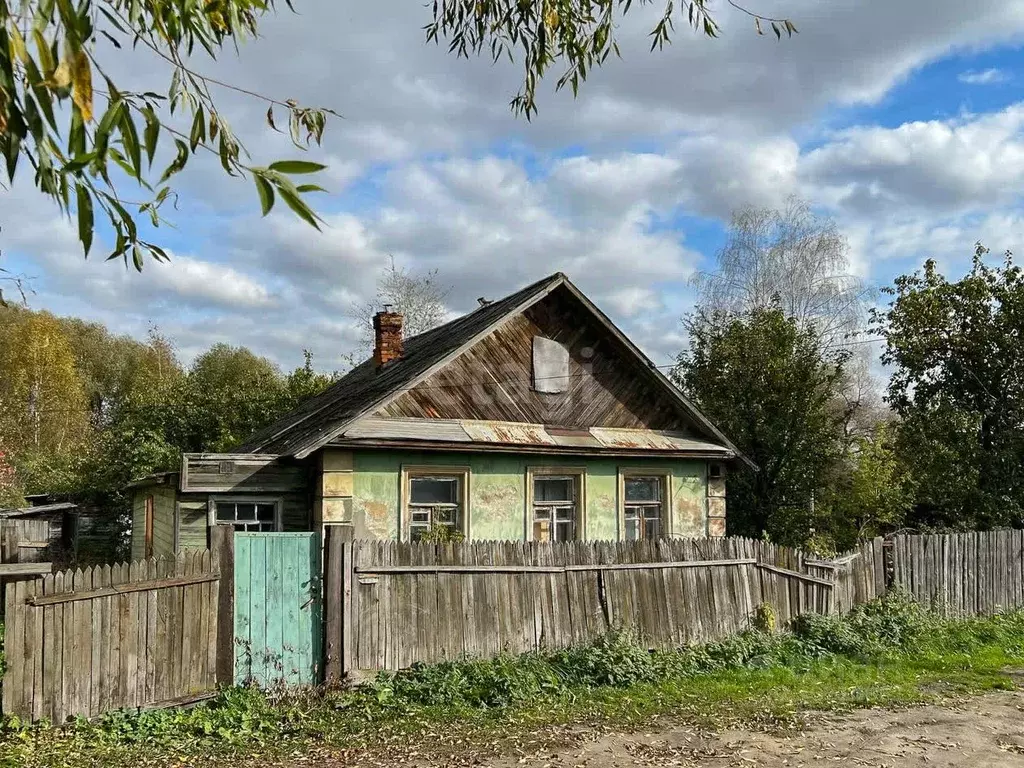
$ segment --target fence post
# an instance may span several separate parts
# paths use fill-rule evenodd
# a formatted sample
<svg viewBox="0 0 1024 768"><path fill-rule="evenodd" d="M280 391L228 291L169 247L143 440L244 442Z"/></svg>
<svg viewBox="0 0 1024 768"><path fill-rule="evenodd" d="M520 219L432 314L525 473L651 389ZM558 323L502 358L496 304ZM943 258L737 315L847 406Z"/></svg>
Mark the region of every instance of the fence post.
<svg viewBox="0 0 1024 768"><path fill-rule="evenodd" d="M324 656L325 682L329 685L340 685L350 667L348 658L351 647L351 622L349 612L351 596L351 560L353 529L350 525L329 525L325 527L326 541L326 565L324 578L325 631Z"/></svg>
<svg viewBox="0 0 1024 768"><path fill-rule="evenodd" d="M234 527L230 525L216 525L211 532L211 545L214 559L218 564L219 582L217 625L216 674L217 685L230 686L234 684L235 637L234 616Z"/></svg>

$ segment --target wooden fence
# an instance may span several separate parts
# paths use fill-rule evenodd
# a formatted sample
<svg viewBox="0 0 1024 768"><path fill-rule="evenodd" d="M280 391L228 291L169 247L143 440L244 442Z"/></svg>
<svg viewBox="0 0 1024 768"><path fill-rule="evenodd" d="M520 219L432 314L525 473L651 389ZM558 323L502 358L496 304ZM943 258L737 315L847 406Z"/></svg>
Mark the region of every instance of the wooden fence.
<svg viewBox="0 0 1024 768"><path fill-rule="evenodd" d="M219 574L208 550L183 553L175 559L161 559L67 571L7 585L5 643L7 670L3 680L3 712L27 719L62 722L69 716L92 716L117 708L142 708L196 698L215 689Z"/></svg>
<svg viewBox="0 0 1024 768"><path fill-rule="evenodd" d="M50 561L51 557L51 527L49 519L21 519L16 518L0 520L0 563L21 563Z"/></svg>
<svg viewBox="0 0 1024 768"><path fill-rule="evenodd" d="M979 532L936 535L896 536L892 539L893 583L907 592L919 603L951 616L972 616L993 614L1001 610L1024 607L1024 531L1016 530Z"/></svg>
<svg viewBox="0 0 1024 768"><path fill-rule="evenodd" d="M654 648L716 640L747 627L757 605L770 604L780 627L804 612L828 613L873 598L884 586L876 576L876 564L881 566L881 541L869 542L839 565L806 560L799 551L745 538L632 542L578 542L554 544L515 542L476 542L440 545L369 541L349 542L338 529L329 530L326 559L327 679L340 680L343 676L462 657L479 657L565 647L595 639L614 628L630 629Z"/></svg>

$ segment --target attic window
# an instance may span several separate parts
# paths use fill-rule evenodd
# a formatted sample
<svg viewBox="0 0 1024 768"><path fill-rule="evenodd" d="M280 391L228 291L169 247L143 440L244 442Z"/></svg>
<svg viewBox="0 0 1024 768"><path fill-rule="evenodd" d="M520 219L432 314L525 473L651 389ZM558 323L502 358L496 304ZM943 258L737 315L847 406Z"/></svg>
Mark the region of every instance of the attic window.
<svg viewBox="0 0 1024 768"><path fill-rule="evenodd" d="M563 393L569 390L569 354L567 349L561 344L553 340L536 335L533 339L533 389L538 392L545 393Z"/></svg>

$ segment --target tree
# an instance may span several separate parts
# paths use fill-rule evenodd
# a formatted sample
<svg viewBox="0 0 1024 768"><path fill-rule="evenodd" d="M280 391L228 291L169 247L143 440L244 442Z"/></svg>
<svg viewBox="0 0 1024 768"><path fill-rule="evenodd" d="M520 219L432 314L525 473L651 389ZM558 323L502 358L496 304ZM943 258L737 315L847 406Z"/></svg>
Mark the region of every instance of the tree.
<svg viewBox="0 0 1024 768"><path fill-rule="evenodd" d="M29 493L46 486L59 489L67 485L89 434L88 413L84 389L76 369L72 347L58 320L48 313L19 312L13 315L14 321L0 328L0 429L0 444L10 447L12 462Z"/></svg>
<svg viewBox="0 0 1024 768"><path fill-rule="evenodd" d="M322 189L314 184L297 184L292 177L322 170L323 165L305 160L284 160L262 165L254 163L218 107L214 94L227 89L266 105L266 122L275 131L280 120L299 149L321 141L331 109L302 107L294 99L264 95L211 77L194 67L192 53L198 48L213 58L255 36L263 16L275 11L274 0L215 0L199 3L140 0L0 0L0 151L8 184L13 184L18 170L67 214L74 212L84 253L90 253L97 217L108 220L115 245L107 258L122 258L141 270L145 257L167 260L166 252L142 233L136 219L145 217L158 227L165 205L177 197L168 182L198 154L218 160L226 174L252 178L265 216L280 198L298 217L318 228L320 220L303 196ZM511 105L528 116L536 111L535 86L551 65L562 61L567 67L557 86L571 85L574 93L589 72L619 50L614 25L631 8L631 0L555 0L543 3L506 0L446 0L433 6L433 20L425 27L428 40L448 39L450 50L462 56L488 51L495 59L519 50L525 63L524 87ZM129 56L151 55L166 65L170 82L151 83L144 90L130 90L116 83L98 60L99 46L109 46ZM717 36L718 26L705 0L690 0L677 6L669 0L654 29L652 48L667 45L677 16L709 36ZM772 19L750 12L760 33L763 21L779 36L796 31L788 20ZM171 150L171 160L153 167L164 146ZM131 197L121 193L125 181L139 187Z"/></svg>
<svg viewBox="0 0 1024 768"><path fill-rule="evenodd" d="M822 354L812 329L805 329L779 309L754 309L742 315L700 314L689 321L690 349L680 356L674 376L678 384L759 468L755 471L741 471L731 474L728 491L728 522L730 534L757 536L767 533L773 540L792 545L803 544L826 519L817 513L815 500L844 451L843 414L834 408L849 353L839 349Z"/></svg>
<svg viewBox="0 0 1024 768"><path fill-rule="evenodd" d="M1008 251L1001 265L989 266L985 260L988 250L978 243L969 274L955 282L949 282L930 259L922 271L900 277L884 292L893 297L888 307L873 313L877 331L887 340L882 362L893 368L887 394L889 405L900 418L897 446L912 469L919 488L911 523L930 527L985 528L1003 525L1024 526L1024 374L1020 362L1024 357L1024 276Z"/></svg>
<svg viewBox="0 0 1024 768"><path fill-rule="evenodd" d="M275 364L243 347L234 347L222 343L215 345L196 359L189 370L173 416L174 424L170 427L172 443L184 451L223 451L231 448L257 429L275 418L281 411L287 397L281 372Z"/></svg>
<svg viewBox="0 0 1024 768"><path fill-rule="evenodd" d="M378 278L375 299L357 307L353 314L361 333L361 351L372 350L374 342L373 316L387 305L394 311L403 315L403 332L406 337L414 336L438 326L444 321L447 314L445 301L452 288L440 285L437 270L432 270L423 275L418 275L402 267L396 266L394 258L390 256L388 265L383 268Z"/></svg>
<svg viewBox="0 0 1024 768"><path fill-rule="evenodd" d="M633 0L551 0L542 3L510 0L441 0L434 4L434 18L426 27L428 40L448 39L450 51L464 57L486 53L494 59L522 57L525 72L523 86L510 103L514 112L529 117L537 112L536 87L552 65L560 64L565 69L556 82L556 91L569 85L574 95L592 71L606 62L610 55L622 56L616 34L620 21L634 6ZM670 44L676 20L711 38L719 36L720 26L710 9L710 0L666 0L657 14L651 33L651 50ZM767 27L779 38L797 33L795 25L788 19L764 16L731 0L728 4L751 17L758 35ZM642 8L658 4L650 0L642 0L635 5Z"/></svg>
<svg viewBox="0 0 1024 768"><path fill-rule="evenodd" d="M914 503L916 488L907 466L896 449L892 428L883 425L875 430L873 434L854 438L854 448L837 467L822 498L822 506L830 519L829 534L839 552L853 547L859 539L886 534L901 527Z"/></svg>
<svg viewBox="0 0 1024 768"><path fill-rule="evenodd" d="M707 312L743 313L778 308L788 317L793 318L801 330L812 330L825 346L841 343L844 338L863 329L867 316L867 304L870 294L862 280L850 273L849 245L833 219L816 215L806 201L791 197L782 209L748 207L733 213L725 245L718 254L715 272L698 272L694 281L701 293L701 309Z"/></svg>
<svg viewBox="0 0 1024 768"><path fill-rule="evenodd" d="M304 364L293 371L288 375L285 382L286 400L286 408L290 408L307 399L319 393L338 380L339 376L337 372L330 374L317 373L313 367L313 354L308 350L303 350Z"/></svg>

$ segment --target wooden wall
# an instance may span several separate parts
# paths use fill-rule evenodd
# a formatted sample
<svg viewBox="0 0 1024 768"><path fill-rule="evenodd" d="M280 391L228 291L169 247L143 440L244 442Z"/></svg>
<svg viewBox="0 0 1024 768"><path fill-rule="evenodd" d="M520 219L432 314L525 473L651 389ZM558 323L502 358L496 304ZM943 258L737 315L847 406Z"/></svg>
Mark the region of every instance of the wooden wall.
<svg viewBox="0 0 1024 768"><path fill-rule="evenodd" d="M444 368L379 411L377 416L492 420L547 424L582 428L594 426L663 429L685 429L689 423L666 394L647 377L590 315L584 312L565 291L556 291L521 315L511 319ZM532 340L536 334L562 343L570 352L570 389L567 393L547 394L534 391L532 384Z"/></svg>

